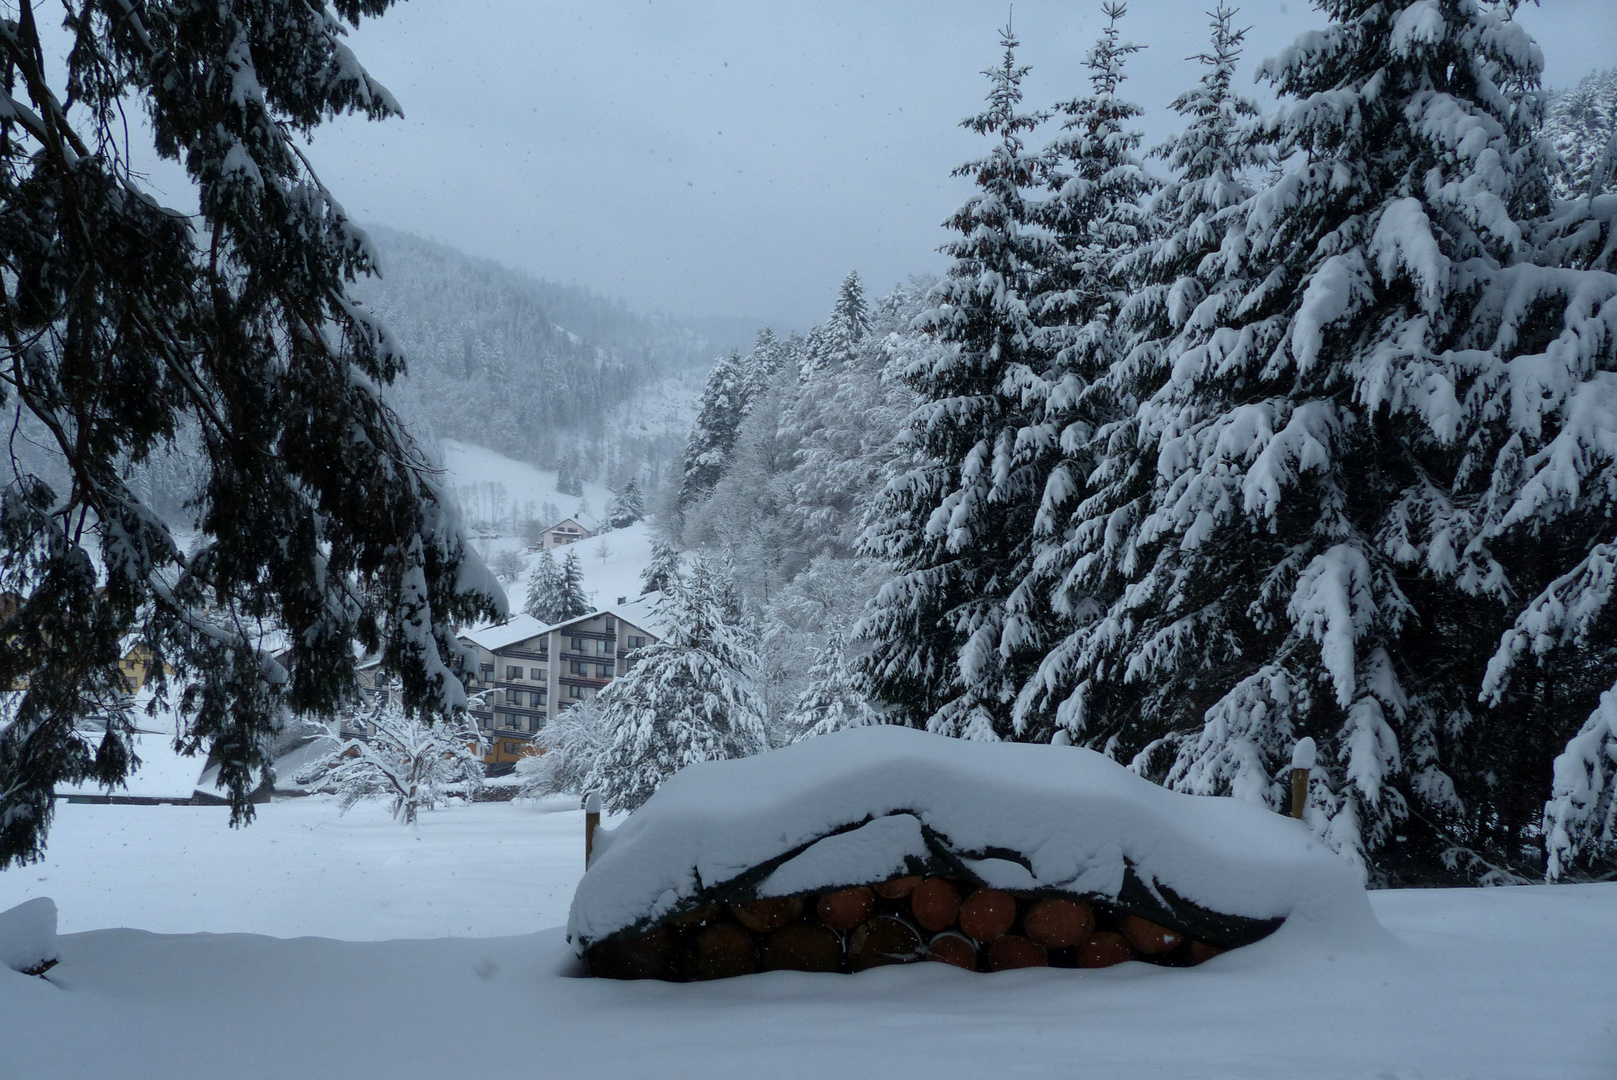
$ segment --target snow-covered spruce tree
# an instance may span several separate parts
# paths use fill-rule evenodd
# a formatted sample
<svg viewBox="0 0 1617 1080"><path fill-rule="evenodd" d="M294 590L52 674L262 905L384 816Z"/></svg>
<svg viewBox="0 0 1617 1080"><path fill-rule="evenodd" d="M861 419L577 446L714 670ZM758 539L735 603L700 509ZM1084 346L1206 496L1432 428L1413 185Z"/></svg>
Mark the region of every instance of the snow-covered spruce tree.
<svg viewBox="0 0 1617 1080"><path fill-rule="evenodd" d="M565 588L562 571L550 550L541 550L529 575L528 586L524 607L525 613L543 622L551 624L561 621Z"/></svg>
<svg viewBox="0 0 1617 1080"><path fill-rule="evenodd" d="M389 799L394 818L404 824L416 824L420 810L438 807L449 785L459 785L468 799L474 799L485 777L479 752L483 745L481 734L464 712L432 724L419 715L411 715L389 694L381 694L374 705L362 713L368 735L341 741L332 736L333 750L297 775L297 782L337 793L344 813L359 801L372 798Z"/></svg>
<svg viewBox="0 0 1617 1080"><path fill-rule="evenodd" d="M325 118L354 112L381 119L399 109L342 42L343 23L383 14L391 0L245 0L227 5L90 0L64 6L71 43L63 71L48 69L57 47L43 41L32 4L9 5L0 22L8 101L0 113L0 312L0 361L10 399L66 465L55 484L14 465L0 508L0 588L22 599L0 632L0 685L28 687L0 736L0 866L41 856L56 783L124 780L133 762L118 662L132 640L150 648L186 719L179 747L218 759L235 824L252 818L250 795L271 767L267 747L287 710L328 714L355 695L353 644L381 653L411 709L446 715L465 703L454 625L503 613L503 594L470 550L435 474L380 396L404 362L385 330L348 293L348 281L375 269L371 246L310 168L303 141ZM190 423L199 431L204 463L196 504L201 543L187 556L122 476L161 450ZM180 162L199 189L197 216L163 208L135 172L122 111L134 104L147 117L159 155ZM283 627L291 650L279 661L259 653L251 627L263 621ZM93 713L113 717L103 734L81 735L75 725Z"/></svg>
<svg viewBox="0 0 1617 1080"><path fill-rule="evenodd" d="M1114 355L1087 399L1103 422L1085 449L1093 456L1084 499L1069 520L1059 548L1046 554L1043 569L1051 581L1052 605L1069 623L1024 691L1023 708L1053 712L1055 724L1074 742L1099 748L1139 745L1159 732L1194 729L1208 705L1207 685L1221 695L1226 687L1200 634L1189 633L1197 619L1179 607L1167 618L1171 630L1154 648L1182 648L1184 663L1161 663L1151 679L1129 678L1129 655L1119 638L1118 602L1139 580L1132 529L1152 502L1158 477L1155 442L1141 428L1147 412L1135 413L1135 403L1151 401L1170 382L1172 344L1195 310L1213 311L1244 284L1226 272L1224 251L1239 249L1242 216L1265 153L1249 136L1258 106L1232 90L1244 32L1232 28L1233 10L1222 6L1214 11L1210 49L1199 57L1204 75L1172 104L1187 123L1182 133L1152 153L1169 164L1171 176L1146 199L1143 209L1153 225L1152 235L1118 260L1114 273L1130 283L1131 295L1117 307L1116 325L1098 327L1090 339ZM1214 604L1200 618L1219 618L1226 613ZM1290 753L1277 741L1274 754Z"/></svg>
<svg viewBox="0 0 1617 1080"><path fill-rule="evenodd" d="M1617 572L1617 348L1617 193L1594 197L1574 196L1540 220L1532 238L1534 256L1497 272L1481 302L1478 337L1508 361L1487 366L1474 393L1478 426L1467 516L1449 515L1458 581L1502 602L1513 616L1482 680L1486 708L1462 740L1470 768L1456 790L1467 802L1469 833L1492 841L1491 850L1543 836L1550 880L1617 869L1617 610L1612 601Z"/></svg>
<svg viewBox="0 0 1617 1080"><path fill-rule="evenodd" d="M809 675L809 684L798 699L784 725L797 741L847 728L867 726L880 722L880 717L864 695L846 654L846 639L840 632L832 632L821 650L817 653Z"/></svg>
<svg viewBox="0 0 1617 1080"><path fill-rule="evenodd" d="M603 689L597 697L612 744L598 757L586 786L601 793L611 809L632 810L645 802L668 777L690 763L752 755L766 749L764 707L751 685L757 662L755 633L742 618L735 596L720 567L708 556L699 554L692 559L687 578L659 603L658 614L669 631L664 638L631 654L629 670Z"/></svg>
<svg viewBox="0 0 1617 1080"><path fill-rule="evenodd" d="M575 546L569 548L563 559L560 570L560 586L555 598L554 610L558 618L549 621L560 622L577 618L589 613L592 609L588 598L583 589L582 565Z"/></svg>
<svg viewBox="0 0 1617 1080"><path fill-rule="evenodd" d="M994 740L1015 735L1010 709L1021 682L1020 665L1033 662L1019 647L1009 659L1001 653L1006 598L1026 576L1043 478L1010 471L1019 436L1032 420L1022 390L1046 373L1029 307L1050 256L1025 193L1044 182L1044 158L1026 152L1023 139L1043 118L1020 110L1026 67L1015 62L1016 40L1009 27L1002 32L1003 62L986 74L992 83L986 110L962 125L994 141L988 155L954 171L973 179L978 190L947 223L959 236L943 249L955 261L916 325L946 347L922 354L904 377L921 399L907 426L920 462L890 481L873 507L863 550L897 569L861 626L871 646L860 667L875 697L894 706L893 719L957 736Z"/></svg>
<svg viewBox="0 0 1617 1080"><path fill-rule="evenodd" d="M1263 130L1285 170L1239 209L1206 276L1184 283L1183 322L1159 361L1168 378L1136 410L1138 428L1107 448L1142 455L1150 491L1092 521L1123 586L1089 633L1071 694L1080 702L1092 679L1182 687L1187 727L1163 730L1171 785L1272 801L1289 742L1310 733L1324 748L1308 810L1312 826L1347 855L1378 860L1385 875L1431 874L1454 841L1482 844L1485 819L1526 824L1485 792L1489 770L1474 770L1481 671L1475 643L1506 615L1488 591L1513 573L1485 556L1460 560L1511 410L1488 403L1490 381L1540 344L1502 327L1489 288L1530 252L1525 224L1544 210L1546 156L1536 139L1538 52L1504 8L1467 1L1322 0L1332 26L1307 36L1262 69L1283 99ZM1506 720L1510 709L1492 710L1516 747L1547 734ZM1137 765L1159 776L1161 754L1145 753Z"/></svg>
<svg viewBox="0 0 1617 1080"><path fill-rule="evenodd" d="M668 541L659 539L653 542L650 560L642 574L642 595L655 592L672 593L680 580L681 552Z"/></svg>
<svg viewBox="0 0 1617 1080"><path fill-rule="evenodd" d="M787 509L798 548L807 556L827 554L843 559L854 558L872 492L880 491L896 471L906 452L899 439L907 418L917 403L916 396L897 372L934 361L940 348L929 336L912 332L910 326L926 308L926 287L898 289L879 304L871 320L871 329L842 368L821 367L804 382L782 421L783 434L794 446Z"/></svg>
<svg viewBox="0 0 1617 1080"><path fill-rule="evenodd" d="M806 379L826 367L842 370L852 361L856 349L869 331L870 320L862 284L856 272L850 272L841 285L831 318L813 337L812 347L806 349L801 375Z"/></svg>
<svg viewBox="0 0 1617 1080"><path fill-rule="evenodd" d="M1554 143L1564 169L1555 178L1558 193L1569 198L1584 197L1617 187L1617 112L1617 68L1589 74L1574 87L1554 97L1545 122L1545 133Z"/></svg>
<svg viewBox="0 0 1617 1080"><path fill-rule="evenodd" d="M636 479L631 475L620 491L615 494L607 509L607 526L612 529L625 528L641 520L645 515L644 499L641 493Z"/></svg>
<svg viewBox="0 0 1617 1080"><path fill-rule="evenodd" d="M1155 186L1137 156L1142 136L1128 126L1142 111L1119 96L1127 58L1141 47L1122 41L1118 22L1126 15L1125 3L1103 3L1107 24L1086 58L1092 93L1057 106L1064 118L1060 135L1050 147L1052 197L1038 208L1053 241L1051 260L1034 307L1038 348L1053 359L1048 368L1022 385L1023 401L1037 402L1037 411L1017 437L1008 462L997 471L1020 476L1039 508L1031 527L1031 556L1024 577L1008 598L1000 648L1002 656L1019 649L1039 670L1049 670L1051 644L1060 640L1062 627L1094 618L1098 604L1074 581L1073 520L1097 464L1093 441L1096 430L1128 405L1107 399L1103 384L1127 347L1119 317L1133 284L1127 262L1146 240L1149 228L1141 203ZM1062 729L1070 739L1083 737L1085 726L1081 712L1051 708L1043 677L1023 678L1013 720L1017 738L1046 742Z"/></svg>
<svg viewBox="0 0 1617 1080"><path fill-rule="evenodd" d="M716 485L728 466L735 439L750 399L749 372L739 353L733 352L717 361L705 385L700 409L686 447L678 505L683 510L705 498Z"/></svg>

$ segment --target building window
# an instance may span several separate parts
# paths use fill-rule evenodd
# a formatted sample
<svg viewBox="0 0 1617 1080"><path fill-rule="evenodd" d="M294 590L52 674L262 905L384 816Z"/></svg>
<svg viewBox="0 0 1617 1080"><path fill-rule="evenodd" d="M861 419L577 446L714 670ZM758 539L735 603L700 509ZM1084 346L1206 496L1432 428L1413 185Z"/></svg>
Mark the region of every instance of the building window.
<svg viewBox="0 0 1617 1080"><path fill-rule="evenodd" d="M611 678L613 673L611 665L596 665L596 677L604 679Z"/></svg>
<svg viewBox="0 0 1617 1080"><path fill-rule="evenodd" d="M530 692L530 706L537 707L545 705L547 696L545 691Z"/></svg>
<svg viewBox="0 0 1617 1080"><path fill-rule="evenodd" d="M585 639L576 636L571 639L572 651L576 653L584 653L586 650Z"/></svg>
<svg viewBox="0 0 1617 1080"><path fill-rule="evenodd" d="M568 689L570 698L582 700L585 696L585 692L583 687L575 685L571 685Z"/></svg>
<svg viewBox="0 0 1617 1080"><path fill-rule="evenodd" d="M520 681L523 677L523 668L520 666L508 665L506 669L506 681Z"/></svg>
<svg viewBox="0 0 1617 1080"><path fill-rule="evenodd" d="M504 749L507 754L519 754L522 750L522 744L508 740L504 742Z"/></svg>
<svg viewBox="0 0 1617 1080"><path fill-rule="evenodd" d="M632 635L627 637L627 642L628 646L631 650L644 647L646 643L645 637Z"/></svg>
<svg viewBox="0 0 1617 1080"><path fill-rule="evenodd" d="M609 634L615 633L616 626L614 617L609 615L605 617L604 624L605 632Z"/></svg>
<svg viewBox="0 0 1617 1080"><path fill-rule="evenodd" d="M492 682L494 678L495 666L491 663L485 663L480 665L480 672L481 680L485 682Z"/></svg>
<svg viewBox="0 0 1617 1080"><path fill-rule="evenodd" d="M535 667L531 669L531 680L537 682L543 682L546 678L546 673L544 668Z"/></svg>
<svg viewBox="0 0 1617 1080"><path fill-rule="evenodd" d="M575 660L571 662L571 672L573 675L586 676L589 674L588 665L584 662Z"/></svg>

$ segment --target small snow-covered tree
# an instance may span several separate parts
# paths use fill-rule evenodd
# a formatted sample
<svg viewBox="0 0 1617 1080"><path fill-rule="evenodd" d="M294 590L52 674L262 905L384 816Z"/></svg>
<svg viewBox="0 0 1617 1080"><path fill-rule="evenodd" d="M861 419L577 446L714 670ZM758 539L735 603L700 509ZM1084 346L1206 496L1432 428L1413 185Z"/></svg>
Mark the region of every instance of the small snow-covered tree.
<svg viewBox="0 0 1617 1080"><path fill-rule="evenodd" d="M615 494L607 509L607 526L612 529L625 528L641 520L645 515L644 499L641 493L636 479L631 475L620 491Z"/></svg>
<svg viewBox="0 0 1617 1080"><path fill-rule="evenodd" d="M561 565L561 586L556 598L555 610L559 617L550 621L561 622L588 614L591 610L589 600L583 589L583 576L581 560L574 545L567 552Z"/></svg>
<svg viewBox="0 0 1617 1080"><path fill-rule="evenodd" d="M489 559L488 566L502 584L514 584L522 575L526 566L525 559L520 551L513 549L502 549Z"/></svg>
<svg viewBox="0 0 1617 1080"><path fill-rule="evenodd" d="M681 552L669 542L660 539L653 542L650 560L642 574L642 594L657 592L672 593L680 580Z"/></svg>
<svg viewBox="0 0 1617 1080"><path fill-rule="evenodd" d="M561 599L564 588L564 582L561 569L550 550L544 548L539 554L529 575L528 587L524 608L525 613L543 622L552 624L560 621Z"/></svg>
<svg viewBox="0 0 1617 1080"><path fill-rule="evenodd" d="M359 715L368 733L364 737L339 740L332 734L333 750L297 775L298 782L337 792L343 812L365 799L382 798L389 800L394 818L404 824L416 824L420 811L438 807L449 785L460 785L468 799L474 799L483 782L482 735L463 713L433 723L423 717L409 715L391 694L381 694L374 705Z"/></svg>
<svg viewBox="0 0 1617 1080"><path fill-rule="evenodd" d="M608 727L599 700L581 702L561 711L548 722L534 738L532 745L541 752L524 756L516 762L515 771L522 781L519 792L524 798L555 794L583 794L598 759L611 743L611 731Z"/></svg>
<svg viewBox="0 0 1617 1080"><path fill-rule="evenodd" d="M834 631L816 656L809 674L809 685L801 694L783 726L797 741L847 728L867 726L881 722L881 718L862 691L855 673L847 661L845 636Z"/></svg>
<svg viewBox="0 0 1617 1080"><path fill-rule="evenodd" d="M757 662L755 633L741 618L730 586L712 558L699 554L692 561L688 577L658 604L659 621L668 628L665 638L630 655L630 669L603 689L596 698L611 736L611 745L597 758L587 786L602 792L608 807L631 811L650 797L663 781L683 767L696 762L747 756L766 749L764 706L752 686Z"/></svg>
<svg viewBox="0 0 1617 1080"><path fill-rule="evenodd" d="M810 347L806 349L801 375L805 380L824 368L840 369L846 367L853 359L855 351L869 330L870 319L862 284L856 272L850 272L841 285L831 318L814 334Z"/></svg>
<svg viewBox="0 0 1617 1080"><path fill-rule="evenodd" d="M678 502L681 509L691 506L711 492L728 467L734 443L754 389L749 370L737 351L717 360L704 388L700 411L691 431L685 452L683 474Z"/></svg>
<svg viewBox="0 0 1617 1080"><path fill-rule="evenodd" d="M1027 575L1042 479L1010 467L1031 417L1023 391L1046 374L1047 358L1036 346L1037 328L1029 308L1052 256L1026 194L1046 177L1046 158L1026 152L1024 138L1044 117L1021 110L1022 84L1029 68L1016 62L1017 40L1009 27L1001 33L1002 63L986 73L991 86L986 109L962 125L992 141L987 156L954 170L975 183L976 191L948 223L957 236L944 249L955 260L916 325L946 347L918 354L904 377L921 399L906 427L917 462L888 482L870 515L864 551L895 566L896 576L878 595L860 633L872 644L861 666L874 695L895 707L895 719L944 733L988 740L1015 735L1010 709L1019 688L1018 667L1032 659L1020 641L1004 641L1006 599Z"/></svg>

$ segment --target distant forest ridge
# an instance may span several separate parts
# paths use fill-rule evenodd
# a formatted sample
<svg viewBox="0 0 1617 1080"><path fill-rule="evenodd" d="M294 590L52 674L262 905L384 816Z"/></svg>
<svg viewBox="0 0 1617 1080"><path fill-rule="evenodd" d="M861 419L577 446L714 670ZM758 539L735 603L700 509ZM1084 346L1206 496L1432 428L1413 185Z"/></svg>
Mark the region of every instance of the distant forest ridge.
<svg viewBox="0 0 1617 1080"><path fill-rule="evenodd" d="M665 392L663 384L699 382L719 354L748 343L757 327L741 320L688 320L664 314L644 314L581 287L552 283L395 229L371 225L367 229L382 257L383 277L361 280L352 291L375 311L405 347L410 373L388 392L392 401L425 441L448 437L477 444L562 473L617 486L634 474L655 488L667 462L679 454L692 417L685 407L690 395Z"/></svg>

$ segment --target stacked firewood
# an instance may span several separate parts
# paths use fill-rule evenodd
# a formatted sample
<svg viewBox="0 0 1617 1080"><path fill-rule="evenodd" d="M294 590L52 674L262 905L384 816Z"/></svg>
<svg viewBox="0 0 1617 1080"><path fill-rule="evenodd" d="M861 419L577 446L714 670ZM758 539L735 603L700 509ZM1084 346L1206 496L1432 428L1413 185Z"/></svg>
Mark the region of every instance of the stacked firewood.
<svg viewBox="0 0 1617 1080"><path fill-rule="evenodd" d="M1031 967L1102 968L1135 959L1170 966L1192 966L1220 953L1221 949L1107 903L1056 895L1025 895L973 886L957 878L913 876L817 894L703 905L669 917L645 932L598 942L587 953L592 973L602 977L706 980L768 971L857 972L884 965L932 961L985 972Z"/></svg>

